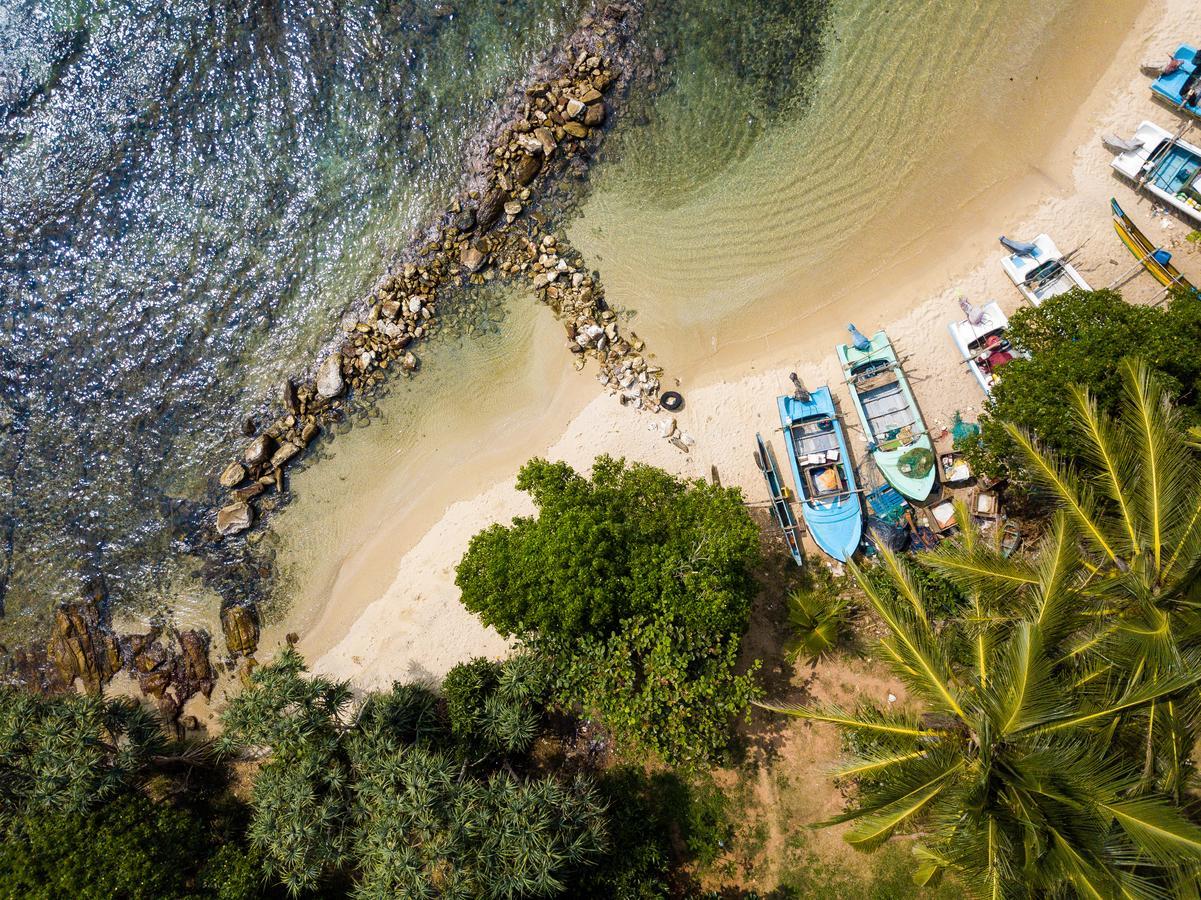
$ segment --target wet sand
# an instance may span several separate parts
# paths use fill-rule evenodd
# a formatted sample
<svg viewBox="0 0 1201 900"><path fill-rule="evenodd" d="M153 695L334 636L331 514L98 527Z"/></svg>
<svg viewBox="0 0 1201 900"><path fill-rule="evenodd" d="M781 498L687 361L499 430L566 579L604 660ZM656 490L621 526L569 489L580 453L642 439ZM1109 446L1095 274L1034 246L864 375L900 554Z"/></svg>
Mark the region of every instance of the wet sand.
<svg viewBox="0 0 1201 900"><path fill-rule="evenodd" d="M460 607L452 572L472 533L532 509L512 485L517 468L530 456L543 455L586 469L597 453L621 455L697 478L716 470L724 484L741 486L750 502L767 499L751 454L753 433L775 434L775 395L787 389L787 371L796 369L810 387L829 381L849 411L833 351L851 320L867 333L885 325L901 353L928 425L937 433L958 408L970 419L984 398L957 358L946 332L959 296L1015 310L1021 298L999 268L998 233L1026 238L1048 230L1065 251L1081 247L1078 267L1094 287L1106 286L1134 262L1112 233L1106 201L1113 194L1159 242L1179 241L1190 228L1171 217L1151 221L1151 204L1110 173L1099 132L1130 133L1144 117L1171 127L1175 114L1152 101L1138 62L1158 58L1201 29L1201 12L1179 0L1147 3L1085 3L1039 27L1040 44L1023 59L1007 57L1016 81L977 85L988 121L951 120L868 167L893 191L864 198L851 181L812 185L813 151L785 126L766 135L767 148L728 168L715 187L666 212L639 204L604 177L570 237L603 274L613 306L639 310L633 324L684 389L688 403L678 422L698 443L685 455L653 431L662 418L635 413L596 391L591 371L573 372L556 322L531 299L516 302L504 335L446 350L456 378L436 381L436 403L399 394L384 402L384 421L337 439L334 457L294 479L299 499L275 521L289 611L263 634L265 654L292 630L315 668L370 687L409 677L439 677L460 659L505 653L505 643ZM869 147L909 134L909 107L897 121L867 116L824 138L838 144L864 136ZM826 65L845 69L859 42L846 34ZM1159 286L1142 274L1124 288L1131 299L1148 299ZM808 122L838 122L838 96L818 92L833 108ZM1186 274L1201 274L1201 257L1189 255L1177 255ZM940 91L936 74L927 74L920 91ZM438 379L436 356L418 381ZM852 428L852 451L862 460L863 440ZM862 68L868 85L883 79ZM803 188L819 199L799 200Z"/></svg>

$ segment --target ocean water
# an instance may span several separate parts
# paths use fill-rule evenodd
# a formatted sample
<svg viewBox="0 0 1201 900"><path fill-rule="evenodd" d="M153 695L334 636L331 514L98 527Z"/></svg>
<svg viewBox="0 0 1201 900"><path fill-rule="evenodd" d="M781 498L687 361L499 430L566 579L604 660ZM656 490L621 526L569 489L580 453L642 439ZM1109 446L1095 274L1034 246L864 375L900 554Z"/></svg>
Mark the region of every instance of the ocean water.
<svg viewBox="0 0 1201 900"><path fill-rule="evenodd" d="M170 601L190 549L186 539L203 505L213 469L241 443L240 422L257 411L286 374L303 370L334 331L341 310L378 275L388 250L402 245L458 181L461 145L538 55L576 20L584 5L574 0L496 0L303 2L10 0L0 6L0 604L0 638L28 632L59 599L77 596L82 578L101 571L117 604L148 610Z"/></svg>
<svg viewBox="0 0 1201 900"><path fill-rule="evenodd" d="M954 247L962 233L1008 229L1005 217L1068 185L1045 175L1046 159L1079 105L1078 92L1099 78L1140 7L1140 0L1051 0L1041 3L992 0L832 0L828 4L695 2L651 5L643 33L656 91L635 97L592 163L588 195L566 224L569 237L605 282L608 298L686 391L699 380L797 361L806 353L829 353L845 325L934 259L937 278L947 265L974 268L980 256ZM553 445L574 414L597 395L590 373L575 373L547 311L519 290L509 297L509 317L496 333L451 341L430 361L428 381L398 390L381 405L379 420L332 445L330 459L295 478L296 501L275 520L269 546L276 573L268 643L296 630L313 659L336 643L350 618L393 586L399 559L447 509L510 477L522 460ZM1013 195L1026 198L1006 213Z"/></svg>

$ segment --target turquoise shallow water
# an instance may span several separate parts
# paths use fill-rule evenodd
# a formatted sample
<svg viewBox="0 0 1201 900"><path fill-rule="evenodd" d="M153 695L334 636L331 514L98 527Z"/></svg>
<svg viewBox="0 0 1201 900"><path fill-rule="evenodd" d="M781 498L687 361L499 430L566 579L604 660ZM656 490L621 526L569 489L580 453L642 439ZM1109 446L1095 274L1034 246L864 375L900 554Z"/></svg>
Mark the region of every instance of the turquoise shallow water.
<svg viewBox="0 0 1201 900"><path fill-rule="evenodd" d="M181 576L197 568L188 538L206 503L211 474L241 440L238 424L261 407L284 375L303 370L332 331L343 308L373 280L390 250L402 246L457 183L461 145L541 52L576 22L586 5L576 0L278 3L21 0L0 8L0 567L1 637L28 630L60 599L73 597L83 577L103 572L117 607L144 611L180 592ZM776 0L751 5L717 0L650 0L640 45L653 68L653 97L637 100L615 135L641 133L666 109L714 101L747 111L748 129L716 129L706 138L736 144L718 155L742 155L772 118L794 110L819 45L821 2ZM703 175L669 168L655 178L658 201L669 204Z"/></svg>

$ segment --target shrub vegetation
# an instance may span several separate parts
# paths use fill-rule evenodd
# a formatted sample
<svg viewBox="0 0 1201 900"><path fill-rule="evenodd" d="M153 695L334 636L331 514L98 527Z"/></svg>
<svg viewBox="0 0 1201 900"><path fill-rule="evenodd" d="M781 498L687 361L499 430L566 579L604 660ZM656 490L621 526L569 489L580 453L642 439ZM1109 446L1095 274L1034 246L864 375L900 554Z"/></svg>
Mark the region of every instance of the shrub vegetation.
<svg viewBox="0 0 1201 900"><path fill-rule="evenodd" d="M756 689L752 674L737 672L738 651L755 591L753 573L759 558L757 530L743 506L740 492L696 481L683 482L658 469L601 456L587 479L565 464L534 459L523 468L516 483L533 497L538 515L491 527L473 538L456 574L464 605L505 636L520 638L547 662L558 703L600 717L624 750L654 753L670 764L694 764L715 758L728 743L730 719L745 710Z"/></svg>

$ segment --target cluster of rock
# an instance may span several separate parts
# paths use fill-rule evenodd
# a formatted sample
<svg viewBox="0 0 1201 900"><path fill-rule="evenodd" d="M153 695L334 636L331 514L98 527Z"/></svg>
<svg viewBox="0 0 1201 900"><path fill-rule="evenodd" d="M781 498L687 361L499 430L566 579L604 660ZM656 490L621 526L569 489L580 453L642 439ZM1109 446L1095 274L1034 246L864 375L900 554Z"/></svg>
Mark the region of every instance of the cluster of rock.
<svg viewBox="0 0 1201 900"><path fill-rule="evenodd" d="M217 677L209 655L211 636L203 629L176 630L153 627L146 633L117 635L106 614L107 598L102 578L90 583L83 599L62 605L56 610L51 633L45 645L26 648L8 657L10 668L4 675L48 693L70 690L78 683L89 693L97 694L119 672L126 669L136 680L142 693L155 699L167 719L175 720L188 700L199 693L209 698ZM257 641L257 621L253 633Z"/></svg>
<svg viewBox="0 0 1201 900"><path fill-rule="evenodd" d="M217 507L214 524L219 540L248 531L284 490L286 471L316 439L346 418L354 395L366 396L393 374L411 375L421 367L412 347L439 327L438 304L469 286L497 280L526 284L565 323L566 343L580 371L593 358L599 365L598 380L626 405L657 412L662 371L648 360L643 340L622 330L618 315L607 306L599 276L588 270L580 253L550 227L537 207L562 201L566 193L556 184L566 176L581 177L618 97L628 88L631 51L628 39L636 24L637 4L611 4L581 20L581 25L499 109L495 121L469 144L463 190L344 320L340 335L307 379L284 382L268 425L245 424L247 443L216 479L226 498ZM176 714L190 695L211 692L213 671L208 662L208 635L198 631L116 636L106 624L95 603L65 605L60 611L47 652L55 688L80 680L93 691L124 666L135 674L144 691ZM252 667L259 638L259 617L253 602L236 590L223 592L221 622L230 667L244 657L243 671Z"/></svg>
<svg viewBox="0 0 1201 900"><path fill-rule="evenodd" d="M344 416L347 398L381 384L391 373L414 373L421 365L411 346L435 330L440 296L463 286L497 279L526 282L565 323L568 350L577 355L576 369L584 368L587 357L598 360L600 382L628 405L656 411L662 371L647 360L643 340L621 331L617 314L605 304L603 285L566 240L547 229L534 207L559 176L568 172L579 174L610 112L606 99L625 76L613 53L625 41L630 6L610 4L598 15L587 16L538 78L521 89L491 132L462 194L454 199L406 260L392 264L310 378L297 385L290 381L282 387L279 415L250 441L240 456L225 467L217 481L229 494L216 513L215 529L224 538L251 528L262 495L283 490L285 469L319 435ZM255 649L225 628L229 651L250 655Z"/></svg>

